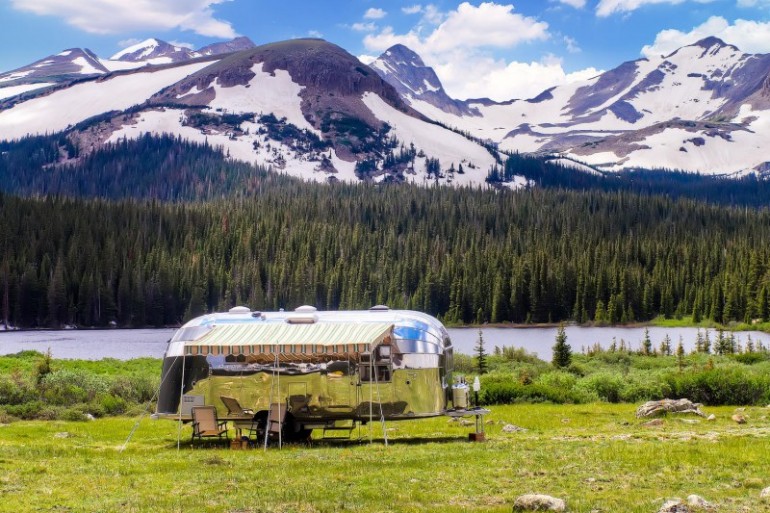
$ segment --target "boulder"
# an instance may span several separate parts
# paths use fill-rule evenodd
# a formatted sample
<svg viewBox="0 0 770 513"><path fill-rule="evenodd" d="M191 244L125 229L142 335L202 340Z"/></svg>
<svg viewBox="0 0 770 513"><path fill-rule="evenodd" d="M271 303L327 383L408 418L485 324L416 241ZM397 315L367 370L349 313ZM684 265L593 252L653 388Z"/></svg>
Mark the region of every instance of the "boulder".
<svg viewBox="0 0 770 513"><path fill-rule="evenodd" d="M657 513L693 513L693 509L685 503L679 499L675 499L666 501Z"/></svg>
<svg viewBox="0 0 770 513"><path fill-rule="evenodd" d="M731 418L733 421L739 424L745 424L747 423L747 419L745 415L739 414L733 414Z"/></svg>
<svg viewBox="0 0 770 513"><path fill-rule="evenodd" d="M770 487L765 487L760 493L760 498L766 501L770 501Z"/></svg>
<svg viewBox="0 0 770 513"><path fill-rule="evenodd" d="M714 421L716 420L716 416L714 414L710 414L707 418L708 421Z"/></svg>
<svg viewBox="0 0 770 513"><path fill-rule="evenodd" d="M696 508L699 510L708 511L713 511L716 509L714 505L698 495L692 494L687 497L687 504Z"/></svg>
<svg viewBox="0 0 770 513"><path fill-rule="evenodd" d="M643 427L654 428L661 427L666 423L661 419L653 419L643 424Z"/></svg>
<svg viewBox="0 0 770 513"><path fill-rule="evenodd" d="M666 399L656 401L649 401L640 406L636 412L636 417L640 418L653 416L666 413L690 413L705 417L705 415L699 408L703 405L699 403L694 403L687 399L680 399L676 400Z"/></svg>
<svg viewBox="0 0 770 513"><path fill-rule="evenodd" d="M513 511L547 511L564 512L566 509L566 505L564 500L541 494L526 494L516 498L513 507Z"/></svg>
<svg viewBox="0 0 770 513"><path fill-rule="evenodd" d="M525 432L528 430L515 425L509 424L505 424L507 425L503 426L502 431L506 433Z"/></svg>

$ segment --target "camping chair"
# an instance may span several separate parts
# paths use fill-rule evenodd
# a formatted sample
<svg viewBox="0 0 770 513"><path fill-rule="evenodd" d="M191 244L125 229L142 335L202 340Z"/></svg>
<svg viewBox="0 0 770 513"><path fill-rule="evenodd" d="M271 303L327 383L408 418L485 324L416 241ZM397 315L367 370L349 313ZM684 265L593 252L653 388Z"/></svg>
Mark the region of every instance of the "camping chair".
<svg viewBox="0 0 770 513"><path fill-rule="evenodd" d="M248 417L248 420L234 420L233 423L236 429L236 434L239 436L244 429L249 433L245 437L252 444L252 439L257 440L259 435L258 422L253 419L254 415L254 410L243 408L237 399L226 396L219 396L228 411L228 416L235 416Z"/></svg>
<svg viewBox="0 0 770 513"><path fill-rule="evenodd" d="M251 409L243 408L237 399L230 397L224 396L220 396L220 398L223 403L228 411L228 416L246 416L244 415L253 416L255 412Z"/></svg>
<svg viewBox="0 0 770 513"><path fill-rule="evenodd" d="M226 421L219 421L217 417L217 412L215 406L198 406L192 408L193 431L191 443L194 443L195 439L203 440L203 438L216 438L220 440L224 439L229 442L228 431Z"/></svg>

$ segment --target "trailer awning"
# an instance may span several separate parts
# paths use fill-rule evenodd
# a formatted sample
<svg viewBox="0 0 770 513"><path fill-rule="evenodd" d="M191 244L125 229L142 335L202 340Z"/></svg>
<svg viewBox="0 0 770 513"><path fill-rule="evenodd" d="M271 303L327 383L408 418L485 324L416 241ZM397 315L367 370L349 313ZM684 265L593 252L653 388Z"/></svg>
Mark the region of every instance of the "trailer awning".
<svg viewBox="0 0 770 513"><path fill-rule="evenodd" d="M277 358L283 361L295 360L302 361L330 358L348 357L370 351L378 345L390 340L394 324L386 323L329 323L293 324L281 322L272 323L220 325L213 328L205 335L194 341L185 342L185 355L237 356L242 355L251 361L272 361Z"/></svg>

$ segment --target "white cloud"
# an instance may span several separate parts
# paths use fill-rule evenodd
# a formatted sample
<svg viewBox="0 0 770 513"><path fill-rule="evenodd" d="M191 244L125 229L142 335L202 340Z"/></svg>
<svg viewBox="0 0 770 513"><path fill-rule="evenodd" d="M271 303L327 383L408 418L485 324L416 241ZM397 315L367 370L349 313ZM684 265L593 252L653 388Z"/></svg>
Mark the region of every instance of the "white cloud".
<svg viewBox="0 0 770 513"><path fill-rule="evenodd" d="M384 18L388 13L382 9L378 8L370 8L365 12L364 17L366 19L380 19Z"/></svg>
<svg viewBox="0 0 770 513"><path fill-rule="evenodd" d="M601 17L606 17L614 13L631 12L645 5L652 4L669 4L673 5L680 4L687 1L693 1L697 3L710 3L715 0L600 0L596 8L596 14Z"/></svg>
<svg viewBox="0 0 770 513"><path fill-rule="evenodd" d="M558 0L560 3L568 5L575 8L579 9L583 8L586 4L586 0Z"/></svg>
<svg viewBox="0 0 770 513"><path fill-rule="evenodd" d="M406 14L417 14L423 11L422 5L418 4L412 6L402 7L402 12Z"/></svg>
<svg viewBox="0 0 770 513"><path fill-rule="evenodd" d="M308 36L314 38L323 38L323 33L317 30L309 30L308 32Z"/></svg>
<svg viewBox="0 0 770 513"><path fill-rule="evenodd" d="M760 7L770 7L770 0L738 0L737 5L740 7L746 7L750 8L759 6Z"/></svg>
<svg viewBox="0 0 770 513"><path fill-rule="evenodd" d="M770 53L770 22L761 22L739 19L731 25L725 18L718 16L713 16L705 22L686 33L673 29L664 30L658 33L653 44L644 46L641 53L648 57L667 55L679 48L696 42L708 36L715 36L747 53Z"/></svg>
<svg viewBox="0 0 770 513"><path fill-rule="evenodd" d="M59 0L11 0L11 5L17 10L63 18L69 24L87 32L101 34L110 34L141 30L145 31L178 29L189 30L201 35L212 37L231 38L237 35L229 22L215 19L212 6L230 0L133 0L129 2L122 0L70 0L66 2Z"/></svg>
<svg viewBox="0 0 770 513"><path fill-rule="evenodd" d="M368 65L374 62L377 58L378 57L370 55L364 54L362 54L357 57L363 63Z"/></svg>
<svg viewBox="0 0 770 513"><path fill-rule="evenodd" d="M169 41L169 44L179 47L190 49L194 49L194 45L191 43L176 41L171 40L173 41Z"/></svg>
<svg viewBox="0 0 770 513"><path fill-rule="evenodd" d="M350 26L354 31L363 32L372 32L377 29L377 25L372 22L365 23L361 22L357 22Z"/></svg>
<svg viewBox="0 0 770 513"><path fill-rule="evenodd" d="M371 52L382 52L394 44L401 43L417 52L429 66L434 68L450 96L457 98L471 98L488 97L500 101L516 98L530 98L553 86L596 76L600 72L592 68L572 74L565 73L560 60L552 56L547 56L539 62L510 62L495 58L489 49L502 48L512 48L521 44L550 38L547 23L513 12L513 6L486 2L476 7L466 2L453 11L442 13L434 7L430 15L442 21L436 25L426 29L428 6L423 9L423 19L415 28L404 34L398 34L389 26L376 33L367 35L364 39L365 47ZM574 50L576 44L571 39Z"/></svg>
<svg viewBox="0 0 770 513"><path fill-rule="evenodd" d="M579 53L582 51L577 42L574 38L568 36L564 36L563 40L564 40L568 52L572 54Z"/></svg>
<svg viewBox="0 0 770 513"><path fill-rule="evenodd" d="M121 48L127 48L131 46L133 46L141 42L142 42L142 40L137 38L128 38L130 39L126 39L118 41L117 45Z"/></svg>

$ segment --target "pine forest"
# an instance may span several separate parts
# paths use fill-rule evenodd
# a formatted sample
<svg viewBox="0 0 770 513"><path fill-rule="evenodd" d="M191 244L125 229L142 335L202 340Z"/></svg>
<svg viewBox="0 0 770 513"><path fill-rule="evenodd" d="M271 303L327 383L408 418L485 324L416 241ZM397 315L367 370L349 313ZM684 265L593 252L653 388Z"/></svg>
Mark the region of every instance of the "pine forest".
<svg viewBox="0 0 770 513"><path fill-rule="evenodd" d="M256 310L292 309L306 303L321 309L358 309L380 304L429 312L450 324L563 322L610 324L643 321L659 316L728 323L770 319L770 212L761 208L725 205L623 189L534 187L518 191L425 186L305 183L244 165L227 165L207 157L213 150L191 148L197 158L189 158L184 150L146 155L154 168L130 168L130 158L111 177L102 171L98 181L88 174L100 169L98 153L67 174L58 168L33 181L8 183L0 200L0 287L3 322L20 327L77 325L138 327L175 325L202 313L244 304ZM139 198L103 199L118 196L83 188L100 186L139 192ZM186 184L190 199L170 198L157 191L180 190L173 184ZM22 163L9 164L15 153L5 152L1 171L6 176ZM39 185L66 178L67 186L53 193Z"/></svg>

